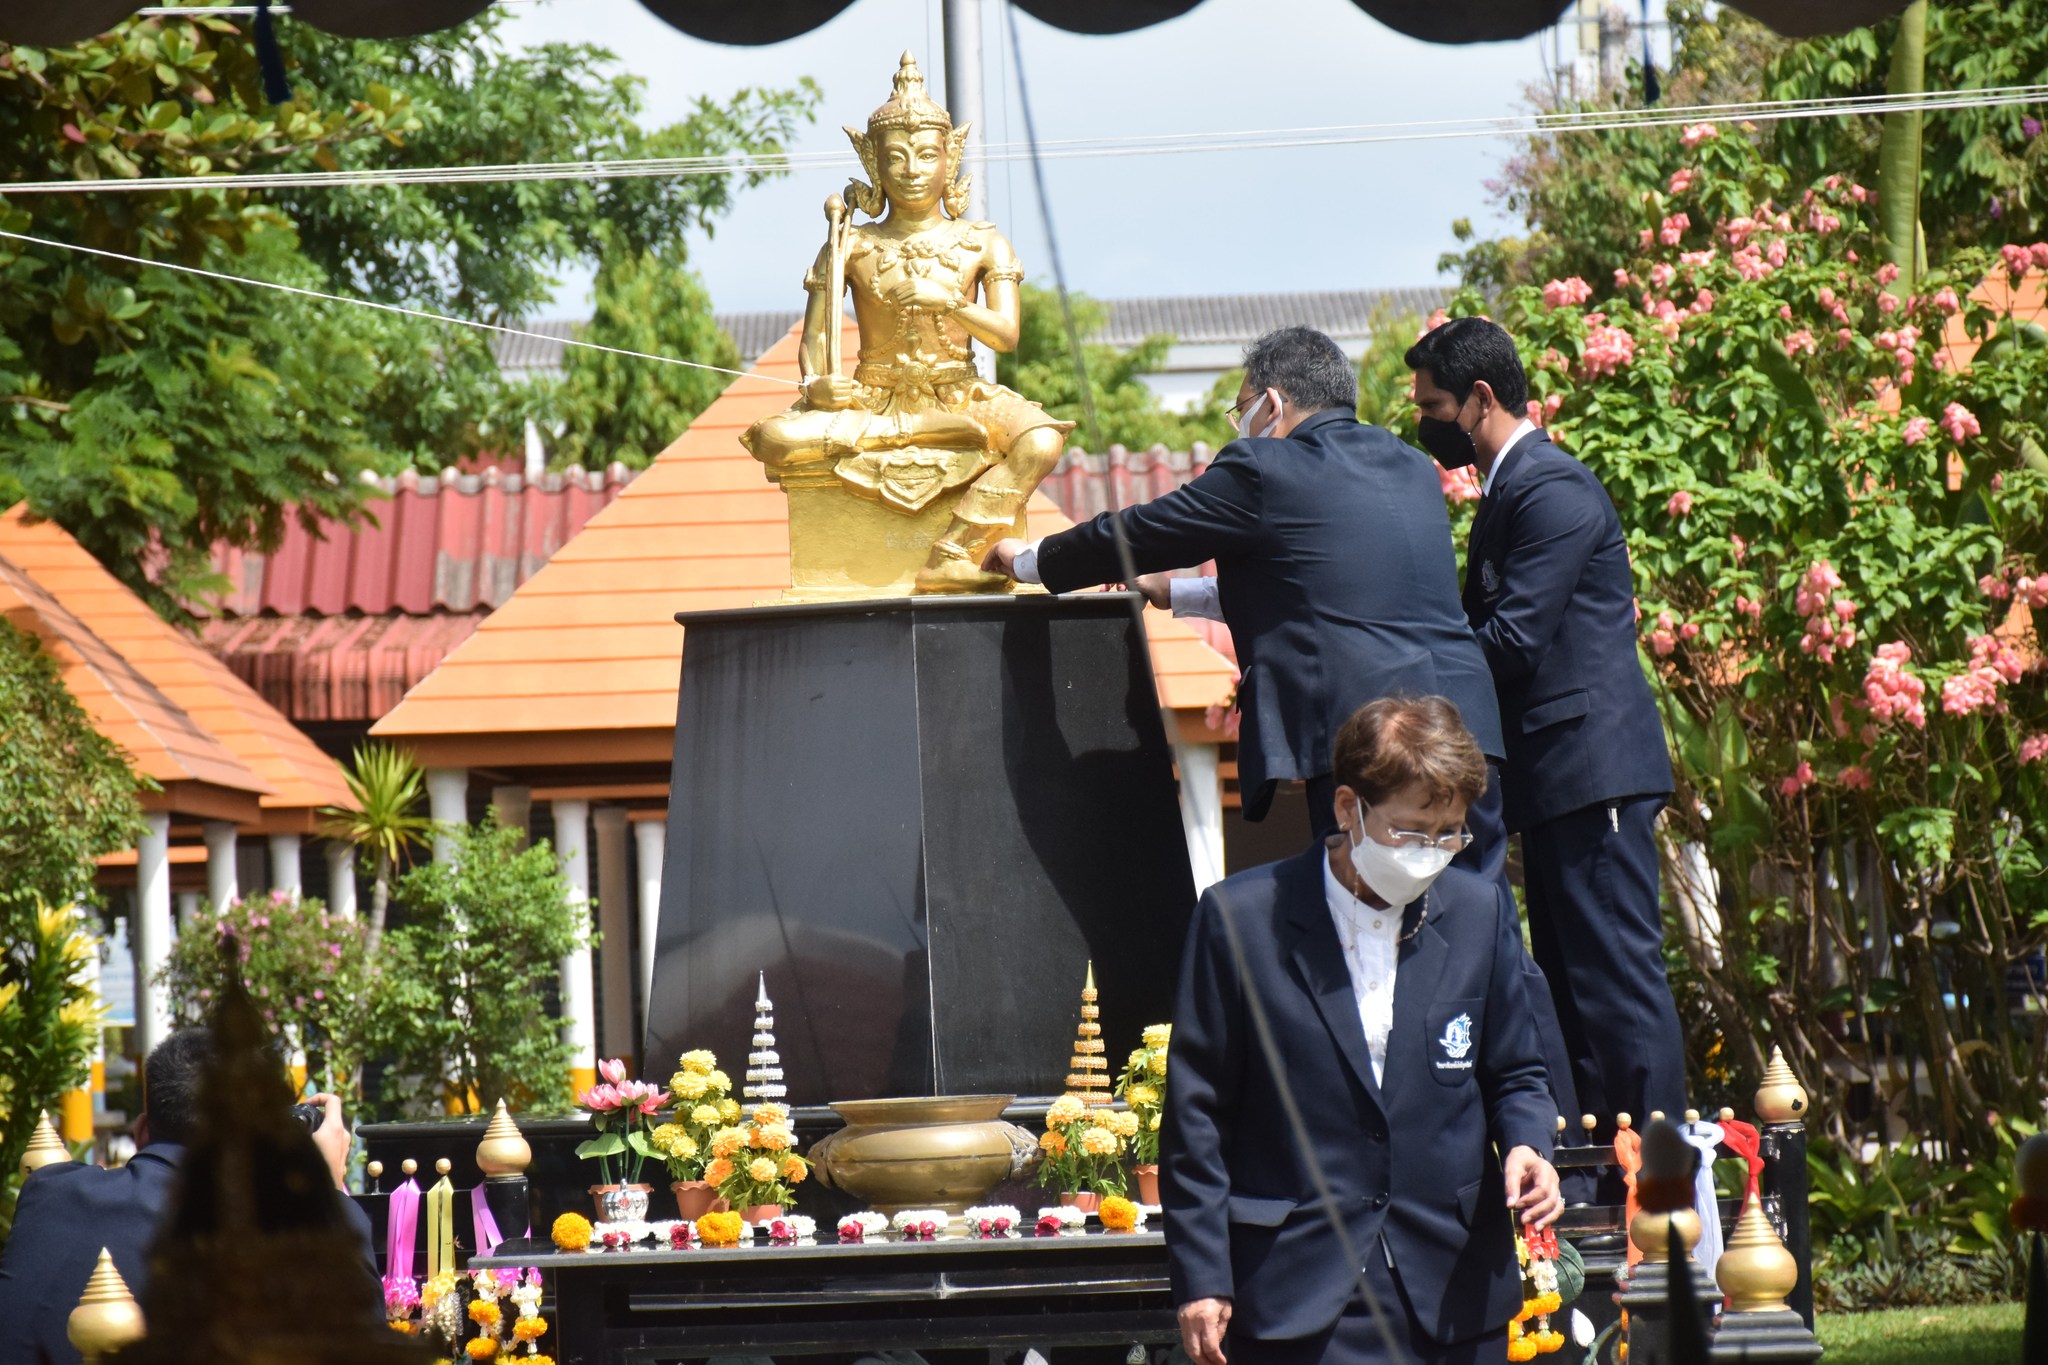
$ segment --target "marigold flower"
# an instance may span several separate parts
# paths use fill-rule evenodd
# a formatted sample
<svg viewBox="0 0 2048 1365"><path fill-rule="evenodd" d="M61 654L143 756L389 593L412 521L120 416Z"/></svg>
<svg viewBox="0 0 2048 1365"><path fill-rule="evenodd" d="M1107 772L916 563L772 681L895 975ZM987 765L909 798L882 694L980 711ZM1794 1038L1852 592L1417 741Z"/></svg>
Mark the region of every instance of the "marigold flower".
<svg viewBox="0 0 2048 1365"><path fill-rule="evenodd" d="M1049 1106L1046 1117L1048 1127L1063 1128L1082 1119L1086 1113L1086 1106L1080 1099L1064 1094Z"/></svg>
<svg viewBox="0 0 2048 1365"><path fill-rule="evenodd" d="M1105 1116L1105 1124L1116 1136L1127 1139L1136 1135L1139 1127L1137 1114L1127 1111L1112 1111Z"/></svg>
<svg viewBox="0 0 2048 1365"><path fill-rule="evenodd" d="M545 1319L536 1315L519 1318L514 1322L512 1330L515 1340L522 1343L534 1342L544 1336L548 1329L548 1325Z"/></svg>
<svg viewBox="0 0 2048 1365"><path fill-rule="evenodd" d="M699 1049L684 1053L679 1060L679 1064L683 1070L702 1075L709 1075L717 1066L714 1052Z"/></svg>
<svg viewBox="0 0 2048 1365"><path fill-rule="evenodd" d="M787 1123L771 1123L759 1127L756 1131L755 1145L766 1150L775 1151L787 1150L793 1143L793 1134Z"/></svg>
<svg viewBox="0 0 2048 1365"><path fill-rule="evenodd" d="M1039 1147L1046 1154L1057 1157L1065 1154L1068 1149L1067 1139L1060 1131L1048 1130L1039 1138Z"/></svg>
<svg viewBox="0 0 2048 1365"><path fill-rule="evenodd" d="M478 1298L468 1305L467 1314L471 1321L477 1324L488 1332L495 1330L502 1320L502 1310L495 1300Z"/></svg>
<svg viewBox="0 0 2048 1365"><path fill-rule="evenodd" d="M711 1135L710 1149L714 1157L729 1158L736 1154L745 1144L746 1136L743 1130L736 1128L724 1128Z"/></svg>
<svg viewBox="0 0 2048 1365"><path fill-rule="evenodd" d="M1123 1196L1109 1195L1102 1199L1097 1211L1098 1218L1104 1228L1122 1231L1132 1230L1136 1227L1139 1211L1135 1202Z"/></svg>
<svg viewBox="0 0 2048 1365"><path fill-rule="evenodd" d="M470 1361L492 1361L498 1356L499 1344L494 1337L479 1336L470 1339L465 1345L465 1353Z"/></svg>
<svg viewBox="0 0 2048 1365"><path fill-rule="evenodd" d="M726 1092L732 1088L730 1078L721 1070L714 1069L706 1075L707 1083L713 1091ZM735 1102L733 1113L737 1115L738 1107Z"/></svg>
<svg viewBox="0 0 2048 1365"><path fill-rule="evenodd" d="M1081 1134L1080 1143L1083 1153L1092 1156L1113 1156L1119 1151L1120 1145L1116 1134L1108 1128L1097 1126L1085 1129Z"/></svg>
<svg viewBox="0 0 2048 1365"><path fill-rule="evenodd" d="M718 1101L719 1117L729 1123L739 1119L742 1109L737 1101L728 1096Z"/></svg>
<svg viewBox="0 0 2048 1365"><path fill-rule="evenodd" d="M585 1250L591 1241L592 1225L588 1220L575 1212L567 1212L557 1218L551 1228L551 1237L554 1244L559 1250L566 1252Z"/></svg>
<svg viewBox="0 0 2048 1365"><path fill-rule="evenodd" d="M1159 1095L1157 1090L1149 1085L1132 1085L1127 1091L1125 1098L1133 1107L1145 1107L1159 1103Z"/></svg>
<svg viewBox="0 0 2048 1365"><path fill-rule="evenodd" d="M764 1183L774 1180L778 1170L776 1161L766 1157L752 1159L747 1168L749 1177L755 1181Z"/></svg>
<svg viewBox="0 0 2048 1365"><path fill-rule="evenodd" d="M700 1127L710 1127L720 1122L720 1112L714 1104L700 1104L689 1111L689 1122Z"/></svg>
<svg viewBox="0 0 2048 1365"><path fill-rule="evenodd" d="M791 1154L783 1159L781 1173L783 1180L791 1184L801 1183L808 1173L808 1167L802 1159Z"/></svg>
<svg viewBox="0 0 2048 1365"><path fill-rule="evenodd" d="M771 1102L763 1102L755 1105L750 1117L754 1124L762 1126L788 1124L789 1113L786 1106Z"/></svg>
<svg viewBox="0 0 2048 1365"><path fill-rule="evenodd" d="M745 1225L741 1214L732 1210L704 1214L696 1222L696 1229L701 1240L707 1245L733 1245L738 1242Z"/></svg>
<svg viewBox="0 0 2048 1365"><path fill-rule="evenodd" d="M1163 1053L1158 1053L1151 1057L1148 1061L1146 1070L1155 1077L1165 1077L1167 1070L1167 1056Z"/></svg>
<svg viewBox="0 0 2048 1365"><path fill-rule="evenodd" d="M704 1180L715 1187L722 1185L732 1177L735 1167L729 1159L721 1157L708 1162L704 1171Z"/></svg>
<svg viewBox="0 0 2048 1365"><path fill-rule="evenodd" d="M709 1088L706 1076L699 1072L685 1070L676 1073L671 1077L670 1088L680 1101L692 1102L704 1098Z"/></svg>

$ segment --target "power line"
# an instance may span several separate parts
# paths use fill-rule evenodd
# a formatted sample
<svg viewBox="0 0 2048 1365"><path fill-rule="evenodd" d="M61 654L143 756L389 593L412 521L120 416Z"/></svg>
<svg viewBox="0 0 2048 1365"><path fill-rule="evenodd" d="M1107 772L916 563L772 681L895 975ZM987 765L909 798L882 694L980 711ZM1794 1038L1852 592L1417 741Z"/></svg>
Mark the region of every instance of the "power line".
<svg viewBox="0 0 2048 1365"><path fill-rule="evenodd" d="M1633 110L1597 110L1484 119L1442 120L1079 139L1041 144L1036 154L1040 160L1172 155L1366 145L1489 137L1543 136L1677 126L1705 121L1770 122L1801 118L2025 106L2048 101L2048 83L1961 91L1940 91ZM712 156L521 164L83 180L71 179L0 183L0 195L201 190L267 190L688 177L710 175L766 175L823 169L843 173L848 157L841 151L759 157ZM1034 157L1030 145L1011 142L986 146L983 162L1025 162Z"/></svg>
<svg viewBox="0 0 2048 1365"><path fill-rule="evenodd" d="M412 308L215 271L174 262L139 257L0 229L0 238L236 284L266 289L322 301L362 307L409 317L500 334L540 340L561 345L739 377L750 377L791 387L801 387L797 381L672 357L640 352Z"/></svg>

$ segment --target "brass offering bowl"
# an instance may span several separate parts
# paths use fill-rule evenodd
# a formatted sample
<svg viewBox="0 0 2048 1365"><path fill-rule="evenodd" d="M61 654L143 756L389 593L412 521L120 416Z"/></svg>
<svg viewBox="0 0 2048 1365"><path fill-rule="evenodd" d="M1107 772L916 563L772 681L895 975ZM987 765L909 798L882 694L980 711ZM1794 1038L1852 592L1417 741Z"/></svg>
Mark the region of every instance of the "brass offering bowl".
<svg viewBox="0 0 2048 1365"><path fill-rule="evenodd" d="M862 1200L879 1213L892 1214L905 1209L940 1209L957 1218L968 1207L982 1202L998 1184L1029 1169L1037 1157L1035 1136L1001 1117L1014 1095L982 1095L898 1098L835 1102L830 1106L846 1120L846 1127L817 1142L810 1154L822 1180Z"/></svg>

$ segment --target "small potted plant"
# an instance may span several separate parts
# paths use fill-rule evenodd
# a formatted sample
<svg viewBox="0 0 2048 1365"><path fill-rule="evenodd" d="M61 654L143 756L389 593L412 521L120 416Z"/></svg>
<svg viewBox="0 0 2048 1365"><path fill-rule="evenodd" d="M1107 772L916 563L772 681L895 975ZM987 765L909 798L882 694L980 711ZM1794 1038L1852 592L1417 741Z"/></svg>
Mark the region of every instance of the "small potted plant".
<svg viewBox="0 0 2048 1365"><path fill-rule="evenodd" d="M781 1216L786 1206L794 1202L793 1188L809 1173L809 1163L796 1154L787 1108L779 1104L766 1102L755 1105L744 1125L724 1128L710 1135L711 1158L703 1177L716 1185L719 1194L750 1223L762 1223Z"/></svg>
<svg viewBox="0 0 2048 1365"><path fill-rule="evenodd" d="M1082 1099L1069 1094L1054 1101L1047 1111L1046 1130L1039 1142L1041 1158L1036 1178L1038 1184L1058 1190L1060 1201L1087 1213L1096 1211L1103 1195L1124 1193L1126 1181L1119 1161L1129 1136L1136 1131L1136 1118L1128 1112L1089 1107Z"/></svg>
<svg viewBox="0 0 2048 1365"><path fill-rule="evenodd" d="M656 1086L627 1077L624 1061L609 1058L598 1065L603 1081L577 1096L577 1105L591 1113L598 1134L577 1146L575 1155L598 1162L601 1183L590 1187L601 1222L617 1222L645 1220L650 1189L638 1180L645 1160L661 1158L649 1138L650 1117L661 1107L666 1092Z"/></svg>
<svg viewBox="0 0 2048 1365"><path fill-rule="evenodd" d="M1136 1121L1132 1140L1133 1170L1142 1206L1159 1205L1158 1168L1159 1136L1165 1093L1170 1024L1154 1024L1143 1029L1142 1046L1131 1052L1115 1089Z"/></svg>
<svg viewBox="0 0 2048 1365"><path fill-rule="evenodd" d="M716 1055L703 1049L684 1053L668 1088L674 1103L674 1118L653 1128L649 1139L667 1165L681 1218L692 1223L707 1212L724 1211L728 1206L704 1172L712 1161L711 1140L715 1133L740 1118L739 1104L730 1097L731 1079L717 1067Z"/></svg>

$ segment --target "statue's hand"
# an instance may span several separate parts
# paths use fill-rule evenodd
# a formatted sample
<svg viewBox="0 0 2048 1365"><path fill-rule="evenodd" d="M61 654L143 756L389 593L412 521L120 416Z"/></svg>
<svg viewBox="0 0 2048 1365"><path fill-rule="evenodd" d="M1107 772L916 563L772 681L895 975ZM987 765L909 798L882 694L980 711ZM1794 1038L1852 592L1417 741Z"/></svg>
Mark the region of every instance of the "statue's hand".
<svg viewBox="0 0 2048 1365"><path fill-rule="evenodd" d="M932 312L950 313L960 305L957 295L945 285L929 279L910 278L893 285L887 292L888 299L897 306Z"/></svg>
<svg viewBox="0 0 2048 1365"><path fill-rule="evenodd" d="M813 376L805 388L806 403L810 408L837 411L852 408L857 402L857 386L851 378L838 374Z"/></svg>

